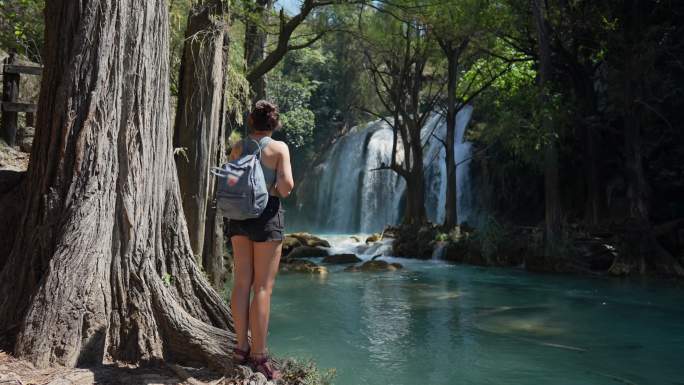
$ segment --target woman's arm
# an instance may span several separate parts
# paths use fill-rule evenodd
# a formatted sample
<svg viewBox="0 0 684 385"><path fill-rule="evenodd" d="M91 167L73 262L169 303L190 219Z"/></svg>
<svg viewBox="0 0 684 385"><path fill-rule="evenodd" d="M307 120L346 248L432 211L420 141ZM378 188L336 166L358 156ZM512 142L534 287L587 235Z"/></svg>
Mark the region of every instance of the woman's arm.
<svg viewBox="0 0 684 385"><path fill-rule="evenodd" d="M275 188L279 196L285 198L290 194L294 186L290 159L290 155L288 147L285 143L281 143L282 146L279 152L279 158L276 170L277 174L276 177L276 184Z"/></svg>

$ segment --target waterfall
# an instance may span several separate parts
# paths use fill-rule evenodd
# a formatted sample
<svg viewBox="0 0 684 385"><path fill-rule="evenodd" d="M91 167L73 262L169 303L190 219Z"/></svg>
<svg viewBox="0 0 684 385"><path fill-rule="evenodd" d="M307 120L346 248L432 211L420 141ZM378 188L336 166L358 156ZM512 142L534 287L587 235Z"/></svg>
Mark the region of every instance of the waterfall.
<svg viewBox="0 0 684 385"><path fill-rule="evenodd" d="M322 162L306 176L306 192L302 193L297 204L299 215L308 218L308 226L318 231L345 233L367 233L381 231L385 226L399 223L401 219L403 200L406 188L405 181L394 172L386 169L374 170L384 165L389 165L392 150L393 132L390 126L381 119L355 128L335 142L324 156ZM425 203L428 219L434 223L443 223L445 216L446 192L447 183L444 145L435 137L446 139L446 122L444 116L434 113L428 119L421 132L421 136L425 144L423 161L425 170ZM465 106L456 117L455 159L457 166L457 206L460 223L468 219L471 203L468 170L471 144L464 141L464 133L472 113L472 106ZM402 146L400 141L398 147L397 162L403 162Z"/></svg>

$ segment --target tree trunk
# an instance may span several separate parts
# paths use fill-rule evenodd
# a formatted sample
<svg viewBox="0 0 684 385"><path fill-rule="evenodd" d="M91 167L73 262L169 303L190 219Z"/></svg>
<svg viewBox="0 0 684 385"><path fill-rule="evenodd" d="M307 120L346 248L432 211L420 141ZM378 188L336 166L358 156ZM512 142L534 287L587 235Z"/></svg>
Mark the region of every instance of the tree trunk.
<svg viewBox="0 0 684 385"><path fill-rule="evenodd" d="M454 145L455 147L456 115L457 110L456 101L456 89L458 78L458 51L449 45L450 49L446 50L448 65L447 94L447 117L445 158L447 174L447 179L445 217L445 221L444 225L448 228L452 228L458 224L457 189L457 180Z"/></svg>
<svg viewBox="0 0 684 385"><path fill-rule="evenodd" d="M424 183L424 179L422 173L410 173L406 181L407 187L407 204L404 222L408 224L421 224L425 223L427 219L424 201L425 200Z"/></svg>
<svg viewBox="0 0 684 385"><path fill-rule="evenodd" d="M268 22L268 12L271 8L273 4L273 0L254 0L253 7L253 13L245 24L245 34L244 49L247 68L253 68L263 60L265 55L265 48L267 40L266 32L262 27ZM265 74L255 79L250 80L250 88L253 103L266 97L266 83Z"/></svg>
<svg viewBox="0 0 684 385"><path fill-rule="evenodd" d="M597 225L599 221L600 200L599 177L598 134L601 125L596 121L596 115L591 115L589 119L584 120L585 131L584 159L584 166L586 186L585 220L588 224Z"/></svg>
<svg viewBox="0 0 684 385"><path fill-rule="evenodd" d="M550 102L548 94L551 66L551 55L549 38L546 23L545 12L540 0L534 0L533 9L538 34L539 54L539 77L541 114L543 132L548 133L548 142L545 147L544 156L545 196L545 254L553 257L561 235L561 219L558 163L557 134L548 114L543 111Z"/></svg>
<svg viewBox="0 0 684 385"><path fill-rule="evenodd" d="M22 209L26 194L25 191L25 171L0 170L0 214L0 234L3 234L0 238L0 272L2 270L12 249L16 234L17 224L21 222Z"/></svg>
<svg viewBox="0 0 684 385"><path fill-rule="evenodd" d="M409 170L406 174L407 207L404 222L410 224L422 224L427 221L427 217L425 207L425 184L424 179L422 143L420 139L421 126L418 122L412 121L407 129L410 139L407 141L410 145L409 149L406 153L410 152L410 156L405 158L406 165Z"/></svg>
<svg viewBox="0 0 684 385"><path fill-rule="evenodd" d="M230 312L225 302L210 286L193 259L174 166L169 120L169 95L168 6L165 0L54 1L46 2L44 69L39 103L36 136L26 181L27 199L13 249L0 275L0 340L3 347L41 367L53 364L72 366L83 363L118 362L150 364L165 360L200 363L223 369L230 361L229 351L234 342Z"/></svg>
<svg viewBox="0 0 684 385"><path fill-rule="evenodd" d="M191 246L198 263L202 265L216 287L221 287L221 269L217 266L223 263L223 243L222 220L216 220L216 210L212 206L215 190L215 179L210 173L210 168L220 163L223 147L223 110L225 69L227 64L227 52L223 46L227 42L225 16L225 11L221 1L198 3L190 11L181 66L180 87L174 134L174 147L183 149L175 157L183 205L183 209L187 222ZM205 239L210 243L205 248Z"/></svg>
<svg viewBox="0 0 684 385"><path fill-rule="evenodd" d="M6 141L9 146L16 146L16 139L18 120L18 113L14 111L9 111L2 109L2 118L0 122L2 138ZM3 71L3 87L2 100L0 100L0 108L2 101L11 102L17 102L19 97L20 75L15 73L10 73L6 71ZM18 64L18 60L15 53L13 51L4 61L5 64Z"/></svg>

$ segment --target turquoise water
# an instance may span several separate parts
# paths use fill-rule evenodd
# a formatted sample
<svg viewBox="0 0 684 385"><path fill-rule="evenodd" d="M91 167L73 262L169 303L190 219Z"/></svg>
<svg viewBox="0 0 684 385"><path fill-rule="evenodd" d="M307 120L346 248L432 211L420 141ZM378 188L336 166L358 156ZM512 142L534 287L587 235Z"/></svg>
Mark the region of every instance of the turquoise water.
<svg viewBox="0 0 684 385"><path fill-rule="evenodd" d="M673 283L533 274L513 269L483 268L448 264L443 262L394 259L406 266L402 272L372 273L347 273L334 266L326 277L287 273L279 274L273 296L269 346L275 355L314 359L320 368L336 368L335 385L494 384L575 384L684 384L684 288Z"/></svg>

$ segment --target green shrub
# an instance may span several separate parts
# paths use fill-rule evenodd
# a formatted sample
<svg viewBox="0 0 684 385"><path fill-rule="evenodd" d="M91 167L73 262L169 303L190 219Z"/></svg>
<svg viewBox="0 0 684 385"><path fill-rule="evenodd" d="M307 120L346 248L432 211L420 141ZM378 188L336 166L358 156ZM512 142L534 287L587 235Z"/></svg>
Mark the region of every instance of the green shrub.
<svg viewBox="0 0 684 385"><path fill-rule="evenodd" d="M283 374L282 384L291 385L331 385L336 373L335 369L329 369L322 372L319 370L314 362L309 360L287 359L281 362L281 370Z"/></svg>

